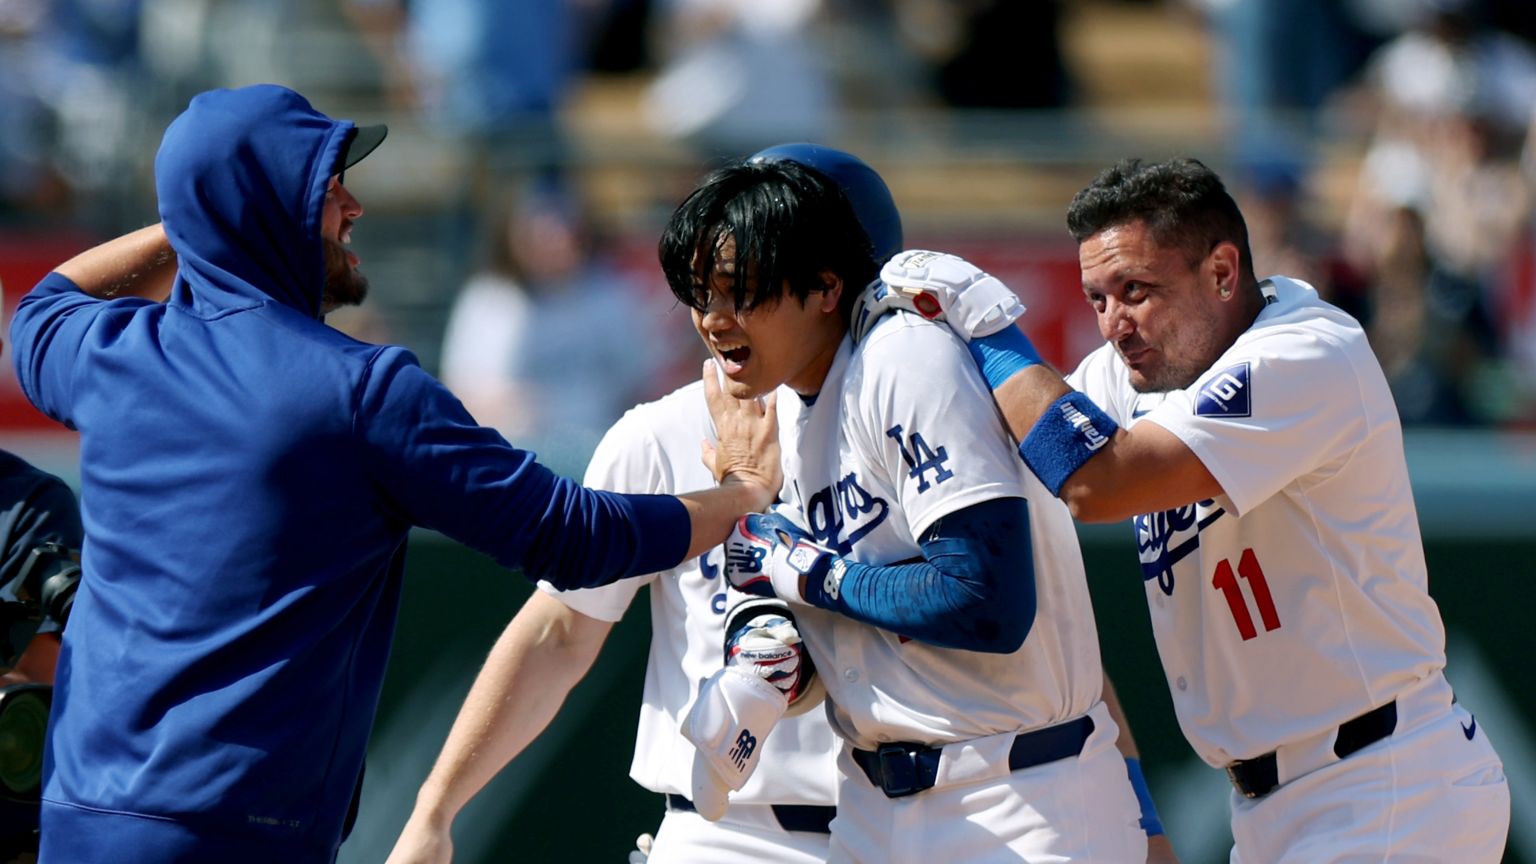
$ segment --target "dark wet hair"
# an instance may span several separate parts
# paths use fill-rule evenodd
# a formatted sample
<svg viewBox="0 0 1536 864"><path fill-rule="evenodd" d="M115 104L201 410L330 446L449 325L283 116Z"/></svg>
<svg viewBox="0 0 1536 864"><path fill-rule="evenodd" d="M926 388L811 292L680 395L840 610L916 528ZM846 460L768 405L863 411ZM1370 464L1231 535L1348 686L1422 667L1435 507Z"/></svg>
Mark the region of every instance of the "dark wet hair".
<svg viewBox="0 0 1536 864"><path fill-rule="evenodd" d="M830 271L843 279L842 309L846 312L863 287L876 278L879 270L870 242L841 188L823 174L794 162L783 160L737 164L714 171L671 215L657 248L661 265L673 294L687 306L703 312L709 304L708 287L720 244L729 237L736 239L735 307L741 311L775 303L786 293L802 302L825 287L819 274Z"/></svg>
<svg viewBox="0 0 1536 864"><path fill-rule="evenodd" d="M1128 158L1105 170L1071 200L1067 214L1067 228L1079 244L1102 230L1137 221L1145 221L1156 243L1182 249L1192 265L1199 263L1219 242L1232 242L1240 252L1240 272L1245 283L1255 283L1246 223L1238 207L1217 174L1198 160L1185 158L1153 163Z"/></svg>

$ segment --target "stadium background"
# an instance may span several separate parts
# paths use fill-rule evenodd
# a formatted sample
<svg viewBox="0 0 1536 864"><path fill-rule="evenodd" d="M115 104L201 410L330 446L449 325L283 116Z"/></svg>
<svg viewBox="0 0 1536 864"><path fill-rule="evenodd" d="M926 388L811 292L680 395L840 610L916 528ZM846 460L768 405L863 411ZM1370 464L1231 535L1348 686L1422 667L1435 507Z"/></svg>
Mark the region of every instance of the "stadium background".
<svg viewBox="0 0 1536 864"><path fill-rule="evenodd" d="M1288 43L1275 20L1239 27L1231 3L1086 0L1036 4L923 2L919 0L783 0L804 12L796 37L819 53L836 108L817 125L766 100L734 138L657 129L651 88L668 64L667 0L571 0L593 49L571 55L577 70L551 116L563 133L552 161L606 227L603 250L657 309L647 328L668 347L647 398L684 381L699 355L684 314L671 303L654 265L654 239L668 209L716 158L789 138L815 137L861 154L887 177L906 218L908 245L953 250L985 265L1025 296L1028 329L1049 359L1070 365L1097 342L1091 319L1077 304L1075 250L1059 225L1066 200L1100 167L1122 156L1196 155L1222 170L1252 216L1278 187L1295 193L1294 231L1269 234L1310 253L1323 274L1348 267L1342 241L1372 143L1359 58L1392 35L1375 31L1323 100L1291 99L1258 117L1234 83L1258 72L1223 63L1240 46L1309 58L1284 74L1297 76L1320 61ZM391 125L391 139L350 182L367 209L354 241L375 288L366 308L336 318L345 330L407 345L435 369L453 297L479 260L485 225L512 188L501 183L550 154L495 146L496 135L445 134L442 122L395 98L386 58L372 51L358 9L386 3L213 0L0 0L0 125L36 134L0 136L0 271L8 313L20 292L83 246L155 219L149 164L162 127L197 89L272 80L299 88L328 113ZM1468 369L1440 356L1467 403L1458 413L1427 412L1407 429L1408 455L1428 547L1432 590L1448 623L1451 680L1504 755L1515 802L1509 861L1536 862L1536 702L1529 665L1536 643L1528 618L1536 541L1536 265L1529 209L1480 286L1497 350ZM661 802L626 779L649 630L638 602L548 733L467 809L457 822L458 861L621 861L635 835L655 828ZM404 605L371 753L360 824L341 854L345 863L383 860L485 651L530 590L521 579L433 534L413 537ZM1128 707L1171 838L1188 864L1226 860L1225 778L1195 759L1175 725L1148 624L1128 525L1081 530L1107 664ZM17 393L8 358L0 375L0 445L76 482L75 438L35 414ZM533 430L511 438L576 477L603 425L579 430ZM1293 32L1321 34L1332 8L1372 8L1370 0L1286 5ZM1358 276L1337 281L1340 301L1381 309L1389 297ZM969 38L981 79L934 60L936 31L956 57ZM1487 23L1518 29L1517 3L1486 2ZM625 345L627 332L586 332L570 348L601 340ZM1466 0L1409 0L1438 8L1461 8ZM705 0L676 8L736 7L727 0ZM1259 260L1289 260L1255 240ZM989 75L1003 95L975 89Z"/></svg>

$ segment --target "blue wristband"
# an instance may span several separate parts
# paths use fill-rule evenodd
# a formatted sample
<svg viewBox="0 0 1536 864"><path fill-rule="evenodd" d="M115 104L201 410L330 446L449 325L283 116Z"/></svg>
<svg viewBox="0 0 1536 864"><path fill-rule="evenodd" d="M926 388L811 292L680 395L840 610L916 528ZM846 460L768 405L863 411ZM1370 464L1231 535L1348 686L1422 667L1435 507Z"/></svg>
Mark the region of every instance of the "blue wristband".
<svg viewBox="0 0 1536 864"><path fill-rule="evenodd" d="M1054 402L1036 422L1019 448L1020 456L1053 495L1059 495L1061 487L1073 473L1101 450L1120 427L1082 392L1071 391Z"/></svg>
<svg viewBox="0 0 1536 864"><path fill-rule="evenodd" d="M990 389L996 389L1009 378L1023 369L1033 365L1040 365L1043 361L1026 335L1016 326L1010 325L997 333L970 340L968 347L974 361Z"/></svg>
<svg viewBox="0 0 1536 864"><path fill-rule="evenodd" d="M1138 759L1127 757L1125 761L1129 779L1138 800L1141 812L1140 825L1148 837L1162 836L1165 832L1159 818Z"/></svg>

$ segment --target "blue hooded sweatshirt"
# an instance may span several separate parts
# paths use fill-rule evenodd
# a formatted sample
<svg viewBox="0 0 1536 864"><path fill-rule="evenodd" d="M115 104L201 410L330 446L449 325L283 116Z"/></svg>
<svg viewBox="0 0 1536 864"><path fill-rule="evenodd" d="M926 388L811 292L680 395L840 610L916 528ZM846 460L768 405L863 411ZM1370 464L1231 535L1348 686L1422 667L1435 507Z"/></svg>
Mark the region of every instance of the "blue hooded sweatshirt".
<svg viewBox="0 0 1536 864"><path fill-rule="evenodd" d="M166 132L155 166L160 216L180 263L170 302L92 299L58 273L45 278L21 303L11 329L18 376L27 395L43 412L80 432L85 574L65 636L45 765L43 861L327 862L334 859L360 778L397 612L407 531L414 525L435 529L530 575L576 588L675 566L689 545L689 517L675 498L594 493L556 476L472 418L404 349L360 343L325 325L319 314L324 267L320 229L325 191L355 126L323 116L291 90L267 85L200 94Z"/></svg>

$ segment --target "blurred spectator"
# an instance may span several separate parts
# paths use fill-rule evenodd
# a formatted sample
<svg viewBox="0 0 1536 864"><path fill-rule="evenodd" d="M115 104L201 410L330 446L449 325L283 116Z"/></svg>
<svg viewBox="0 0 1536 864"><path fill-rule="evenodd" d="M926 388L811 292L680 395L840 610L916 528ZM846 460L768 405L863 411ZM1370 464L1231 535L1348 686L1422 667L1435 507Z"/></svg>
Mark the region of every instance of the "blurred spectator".
<svg viewBox="0 0 1536 864"><path fill-rule="evenodd" d="M506 214L494 220L488 262L466 284L452 306L443 345L440 377L478 420L558 464L561 456L571 456L577 469L606 428L631 404L666 390L676 382L656 380L670 346L658 333L667 310L602 254L603 242L575 197L538 182L504 208Z"/></svg>
<svg viewBox="0 0 1536 864"><path fill-rule="evenodd" d="M116 145L127 137L133 118L131 97L140 79L138 53L139 0L0 0L0 145L0 212L11 209L33 212L62 211L77 193L101 192L124 168L124 156Z"/></svg>
<svg viewBox="0 0 1536 864"><path fill-rule="evenodd" d="M1499 316L1499 277L1526 231L1533 203L1530 177L1521 171L1520 156L1536 112L1536 52L1520 40L1485 26L1475 0L1419 0L1421 13L1415 27L1382 47L1368 67L1363 89L1375 111L1374 131L1345 227L1345 248L1352 264L1373 282L1371 336L1393 385L1405 422L1452 424L1499 421L1522 409L1510 401Z"/></svg>
<svg viewBox="0 0 1536 864"><path fill-rule="evenodd" d="M836 134L838 93L823 57L827 52L818 35L824 9L821 0L657 0L655 42L661 47L662 67L643 98L647 122L658 135L688 144L704 157L738 157L786 140L824 141Z"/></svg>
<svg viewBox="0 0 1536 864"><path fill-rule="evenodd" d="M1382 38L1370 25L1392 26L1369 12L1370 0L1186 0L1206 14L1213 36L1213 80L1241 160L1293 160L1306 169L1317 112L1340 87L1352 79Z"/></svg>
<svg viewBox="0 0 1536 864"><path fill-rule="evenodd" d="M573 16L575 4L560 0L347 0L344 7L381 63L390 102L399 110L419 111L432 130L482 149L496 175L507 176L517 169L557 165L563 156L558 113L579 65Z"/></svg>
<svg viewBox="0 0 1536 864"><path fill-rule="evenodd" d="M1047 109L1067 106L1073 97L1059 39L1060 0L896 0L895 7L904 43L929 66L934 91L946 105L958 108L997 109Z"/></svg>

